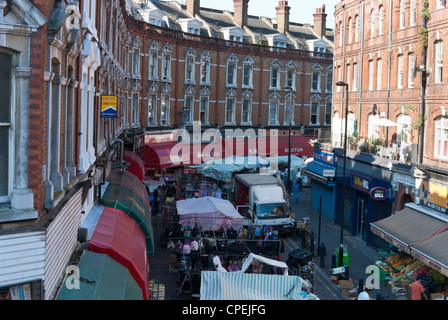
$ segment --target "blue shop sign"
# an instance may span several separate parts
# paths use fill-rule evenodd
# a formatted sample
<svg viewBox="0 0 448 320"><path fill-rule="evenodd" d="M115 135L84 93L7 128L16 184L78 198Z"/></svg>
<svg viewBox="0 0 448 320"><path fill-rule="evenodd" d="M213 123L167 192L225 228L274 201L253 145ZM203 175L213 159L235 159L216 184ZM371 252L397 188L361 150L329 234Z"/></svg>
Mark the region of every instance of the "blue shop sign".
<svg viewBox="0 0 448 320"><path fill-rule="evenodd" d="M367 177L357 173L351 173L351 185L352 187L368 193L369 193L371 188L372 182L371 178Z"/></svg>
<svg viewBox="0 0 448 320"><path fill-rule="evenodd" d="M388 192L385 188L381 187L375 187L370 190L370 197L375 200L384 200L388 197L389 193Z"/></svg>
<svg viewBox="0 0 448 320"><path fill-rule="evenodd" d="M320 150L321 149L314 149L314 161L325 167L332 169L336 169L335 155L333 153Z"/></svg>

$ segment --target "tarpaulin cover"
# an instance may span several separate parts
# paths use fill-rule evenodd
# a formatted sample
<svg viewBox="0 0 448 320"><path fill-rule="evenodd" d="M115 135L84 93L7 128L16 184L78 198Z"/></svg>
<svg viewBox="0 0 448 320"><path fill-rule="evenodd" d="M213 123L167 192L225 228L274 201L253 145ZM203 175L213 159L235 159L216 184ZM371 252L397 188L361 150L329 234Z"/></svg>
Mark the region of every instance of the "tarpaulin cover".
<svg viewBox="0 0 448 320"><path fill-rule="evenodd" d="M144 162L136 153L126 150L124 152L123 160L130 163L126 170L136 176L139 180L143 182L145 173L144 172Z"/></svg>
<svg viewBox="0 0 448 320"><path fill-rule="evenodd" d="M274 274L265 274L232 272L207 271L201 271L201 280L200 299L203 300L315 300L319 299L313 294L309 294L303 290L303 279L298 276L289 276Z"/></svg>
<svg viewBox="0 0 448 320"><path fill-rule="evenodd" d="M101 204L111 208L119 209L128 215L136 221L145 236L148 256L154 256L154 243L152 226L151 221L151 214L149 200L149 196L142 182L139 181L136 177L129 173L117 170L113 170L108 178L109 184L101 199Z"/></svg>
<svg viewBox="0 0 448 320"><path fill-rule="evenodd" d="M143 295L141 289L127 268L107 255L93 252L85 250L82 255L78 264L80 281L79 282L79 289L69 288L64 284L56 300L143 300Z"/></svg>
<svg viewBox="0 0 448 320"><path fill-rule="evenodd" d="M104 209L92 236L88 243L88 247L89 251L107 254L121 264L128 268L134 278L142 290L144 300L148 300L148 266L145 237L135 221L120 210L106 207Z"/></svg>
<svg viewBox="0 0 448 320"><path fill-rule="evenodd" d="M189 225L194 226L199 224L204 231L214 230L218 230L222 228L226 230L231 227L238 231L242 229L244 219L236 210L230 201L211 197L204 197L200 198L194 198L176 201L177 212L179 216L179 223L184 226Z"/></svg>

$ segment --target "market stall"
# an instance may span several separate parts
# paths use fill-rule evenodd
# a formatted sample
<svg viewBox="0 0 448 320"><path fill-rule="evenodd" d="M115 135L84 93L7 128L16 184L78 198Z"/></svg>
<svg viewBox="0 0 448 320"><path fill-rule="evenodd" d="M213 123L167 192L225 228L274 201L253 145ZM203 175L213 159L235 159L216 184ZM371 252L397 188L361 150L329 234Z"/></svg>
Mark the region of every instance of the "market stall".
<svg viewBox="0 0 448 320"><path fill-rule="evenodd" d="M245 259L241 270L230 272L223 268L219 258L215 256L214 260L216 271L201 271L201 280L200 299L203 300L318 300L317 296L311 293L308 283L298 276L292 276L288 275L288 267L285 263L252 254ZM257 264L266 264L282 270L276 274L266 274L258 272Z"/></svg>
<svg viewBox="0 0 448 320"><path fill-rule="evenodd" d="M230 201L206 196L206 197L181 200L176 202L177 212L180 218L179 223L184 227L189 225L193 226L194 225L199 226L204 231L217 231L221 229L225 231L229 228L232 228L240 232L243 226L244 219L236 210Z"/></svg>

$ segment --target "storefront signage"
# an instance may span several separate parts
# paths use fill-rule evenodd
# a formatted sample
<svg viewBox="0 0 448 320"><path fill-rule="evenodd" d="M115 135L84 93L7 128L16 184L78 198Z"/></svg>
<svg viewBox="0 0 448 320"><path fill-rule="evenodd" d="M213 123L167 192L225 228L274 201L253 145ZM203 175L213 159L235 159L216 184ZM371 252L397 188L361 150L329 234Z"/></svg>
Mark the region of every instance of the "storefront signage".
<svg viewBox="0 0 448 320"><path fill-rule="evenodd" d="M335 170L331 169L324 169L322 175L325 177L335 177Z"/></svg>
<svg viewBox="0 0 448 320"><path fill-rule="evenodd" d="M335 157L333 153L328 152L317 149L314 149L314 154L313 159L318 163L324 166L329 168L334 169L336 168L335 161Z"/></svg>
<svg viewBox="0 0 448 320"><path fill-rule="evenodd" d="M440 212L448 215L448 209L447 211L448 203L448 187L426 181L422 181L420 189L420 197L424 205L432 209Z"/></svg>
<svg viewBox="0 0 448 320"><path fill-rule="evenodd" d="M351 175L351 183L352 187L363 191L366 192L370 192L371 183L371 179L363 176L359 174L353 173Z"/></svg>
<svg viewBox="0 0 448 320"><path fill-rule="evenodd" d="M334 268L332 269L332 273L333 275L340 274L345 272L345 267L337 267L339 268Z"/></svg>
<svg viewBox="0 0 448 320"><path fill-rule="evenodd" d="M117 96L102 96L101 99L101 118L117 118Z"/></svg>
<svg viewBox="0 0 448 320"><path fill-rule="evenodd" d="M375 187L370 190L370 197L375 200L385 200L388 196L388 192L385 188L379 187Z"/></svg>

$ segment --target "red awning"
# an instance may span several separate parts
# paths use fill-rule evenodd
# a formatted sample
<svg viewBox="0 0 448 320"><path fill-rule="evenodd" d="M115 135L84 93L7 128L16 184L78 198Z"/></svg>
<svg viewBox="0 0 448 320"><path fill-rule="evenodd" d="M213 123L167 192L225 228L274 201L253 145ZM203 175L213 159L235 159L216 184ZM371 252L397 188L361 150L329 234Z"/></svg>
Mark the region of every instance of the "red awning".
<svg viewBox="0 0 448 320"><path fill-rule="evenodd" d="M180 151L181 146L178 142L154 143L149 143L145 144L145 150L144 165L146 169L158 169L171 167L195 165L203 163L213 159L219 159L234 156L272 156L276 155L281 156L288 155L289 145L288 136L277 136L277 150L271 150L271 139L267 136L262 147L263 140L256 137L247 137L243 139L237 138L232 138L222 139L221 144L217 143L202 143L200 151L196 150L193 144L187 145ZM309 143L311 137L299 136L291 136L291 154L298 156L309 156L313 155L314 148ZM188 152L190 156L185 159L187 163L181 161L184 152ZM174 151L173 158L176 163L173 163L170 158L171 150ZM176 146L177 149L172 149Z"/></svg>
<svg viewBox="0 0 448 320"><path fill-rule="evenodd" d="M126 170L136 176L139 180L143 182L144 180L144 162L136 153L126 150L124 152L123 160L130 163L129 167Z"/></svg>
<svg viewBox="0 0 448 320"><path fill-rule="evenodd" d="M145 169L160 169L179 166L172 163L170 157L170 152L173 147L178 143L176 142L167 142L165 143L145 143L144 159L144 163Z"/></svg>
<svg viewBox="0 0 448 320"><path fill-rule="evenodd" d="M310 137L302 136L291 136L291 155L302 156L312 156L314 151L313 147L310 143ZM283 156L288 155L289 147L289 141L288 136L278 136L278 156Z"/></svg>
<svg viewBox="0 0 448 320"><path fill-rule="evenodd" d="M148 300L148 264L145 237L135 220L124 213L120 210L107 207L105 206L92 236L88 243L88 250L93 252L106 254L127 268L142 290L143 294L143 299Z"/></svg>

